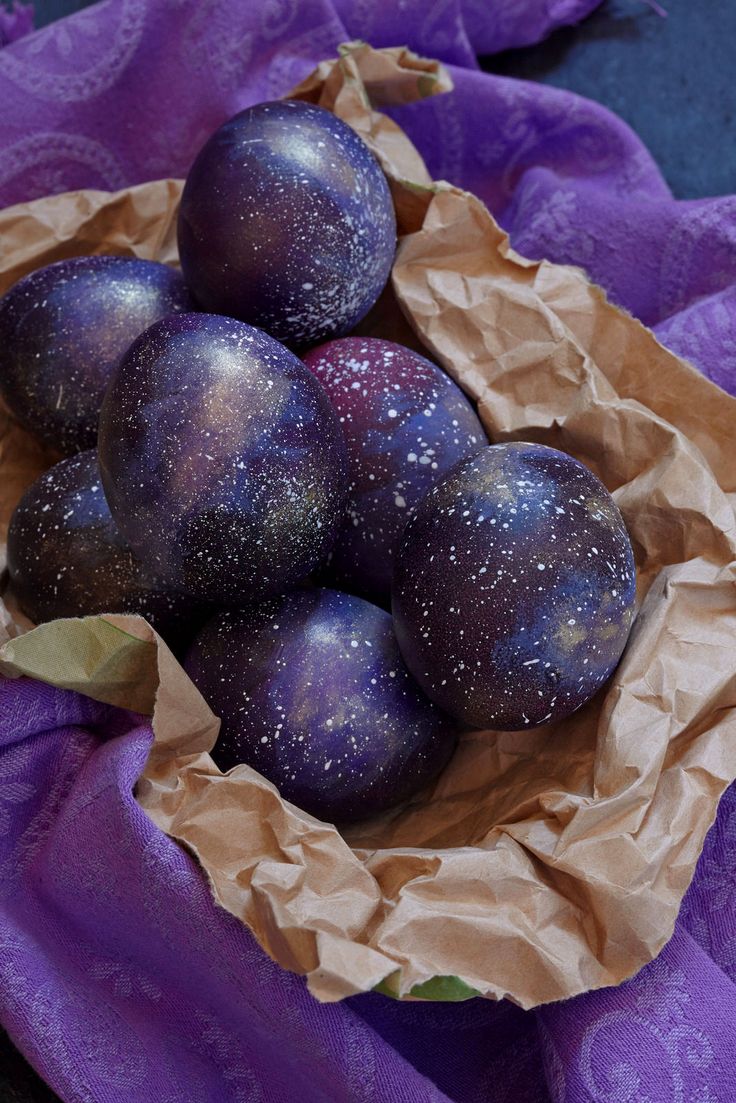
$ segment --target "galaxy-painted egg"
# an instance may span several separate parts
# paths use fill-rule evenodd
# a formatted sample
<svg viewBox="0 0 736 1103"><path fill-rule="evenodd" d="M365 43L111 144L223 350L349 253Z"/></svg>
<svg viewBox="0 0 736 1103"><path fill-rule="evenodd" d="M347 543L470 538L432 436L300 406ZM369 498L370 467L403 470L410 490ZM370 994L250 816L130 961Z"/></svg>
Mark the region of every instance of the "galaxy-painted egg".
<svg viewBox="0 0 736 1103"><path fill-rule="evenodd" d="M173 313L195 309L180 274L157 262L114 256L85 256L54 263L19 280L0 301L0 392L16 418L49 445L67 454L95 446L100 406L112 372L131 341L157 320Z"/></svg>
<svg viewBox="0 0 736 1103"><path fill-rule="evenodd" d="M338 823L369 817L411 797L438 774L451 756L456 740L456 727L427 699L409 675L399 653L389 614L363 600L331 589L298 590L254 606L218 614L204 627L186 658L185 668L223 724L212 756L223 771L246 762L278 786L282 796L319 818Z"/></svg>
<svg viewBox="0 0 736 1103"><path fill-rule="evenodd" d="M214 133L197 157L187 177L179 215L178 236L182 270L193 293L202 309L230 315L260 327L291 346L308 345L348 331L366 314L381 293L391 270L396 243L395 215L387 181L371 151L347 124L320 106L289 100L255 105L236 115Z"/></svg>
<svg viewBox="0 0 736 1103"><path fill-rule="evenodd" d="M23 612L36 624L63 617L76 617L108 612L141 614L169 641L176 641L191 626L192 630L201 624L201 610L192 608L192 603L181 594L168 592L148 573L130 551L113 522L102 488L95 449L64 459L38 478L24 495L13 514L8 532L7 561L14 594Z"/></svg>
<svg viewBox="0 0 736 1103"><path fill-rule="evenodd" d="M412 350L382 339L349 337L327 343L305 354L304 361L322 384L339 416L348 446L350 484L346 516L330 557L329 571L336 584L380 602L389 601L394 550L408 517L427 492L454 464L486 443L485 432L468 399L443 370Z"/></svg>
<svg viewBox="0 0 736 1103"><path fill-rule="evenodd" d="M238 604L277 592L307 576L326 556L343 513L347 481L346 446L338 418L320 384L296 356L264 332L228 317L195 313L175 316L157 323L134 342L113 377L100 416L99 451L102 480L113 517L132 548L154 574L171 587L220 604Z"/></svg>
<svg viewBox="0 0 736 1103"><path fill-rule="evenodd" d="M396 557L392 602L397 636L406 664L430 698L460 721L474 727L516 730L562 719L586 702L612 673L623 651L634 616L635 570L632 548L621 514L605 487L587 467L566 454L539 444L514 443L491 446L461 462L427 495L407 525Z"/></svg>

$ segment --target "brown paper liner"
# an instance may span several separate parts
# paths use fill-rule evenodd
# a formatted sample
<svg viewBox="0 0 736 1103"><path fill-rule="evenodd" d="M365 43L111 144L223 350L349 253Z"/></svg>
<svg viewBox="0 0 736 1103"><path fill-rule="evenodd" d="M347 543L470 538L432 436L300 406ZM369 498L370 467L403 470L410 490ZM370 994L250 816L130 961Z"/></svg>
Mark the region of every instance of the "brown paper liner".
<svg viewBox="0 0 736 1103"><path fill-rule="evenodd" d="M163 643L140 618L113 616L56 622L28 633L7 609L2 668L10 675L25 673L152 714L156 740L137 793L150 818L199 857L220 904L243 921L281 966L305 974L316 998L330 1001L378 986L394 995L442 999L508 996L525 1008L622 981L654 957L669 938L720 796L736 772L735 402L665 348L643 326L613 306L577 269L519 258L480 201L456 188L431 181L415 149L397 126L373 108L449 89L443 68L400 49L378 51L352 43L292 93L335 110L372 146L390 180L401 232L391 290L361 328L364 332L402 334L397 300L419 340L475 400L492 440L532 439L566 450L591 466L615 494L636 548L640 610L621 664L606 689L570 719L534 732L468 734L435 787L406 807L341 834L285 802L271 784L245 765L223 776L209 757L218 723ZM174 219L181 184L164 180L116 193L74 192L0 212L0 291L33 267L78 252L123 252L175 262ZM0 524L48 458L6 415L0 414Z"/></svg>

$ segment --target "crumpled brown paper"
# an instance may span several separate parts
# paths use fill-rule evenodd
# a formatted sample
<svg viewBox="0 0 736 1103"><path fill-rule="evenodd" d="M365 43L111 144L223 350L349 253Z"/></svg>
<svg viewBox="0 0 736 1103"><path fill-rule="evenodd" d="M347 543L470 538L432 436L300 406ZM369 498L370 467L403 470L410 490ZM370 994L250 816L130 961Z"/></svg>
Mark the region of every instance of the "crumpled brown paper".
<svg viewBox="0 0 736 1103"><path fill-rule="evenodd" d="M248 925L264 948L285 967L306 974L314 995L328 1001L380 985L383 991L426 998L509 997L526 1008L622 980L653 958L668 939L721 793L736 775L736 497L736 402L663 347L647 329L618 310L578 270L517 257L480 201L446 184L433 184L404 134L369 105L405 102L449 87L442 68L397 49L378 51L353 43L294 93L327 106L348 121L375 151L390 178L402 235L393 276L393 291L422 342L476 401L492 440L531 439L562 448L588 463L614 492L632 536L637 558L641 608L622 662L607 689L569 720L530 733L470 733L433 789L405 808L341 834L281 800L273 786L245 765L222 776L209 755L218 724L164 645L140 618L111 616L59 622L24 635L8 613L10 639L0 654L7 674L27 673L153 714L156 740L137 795L152 820L198 855L220 903ZM75 193L0 212L0 289L33 266L76 252L120 251L174 261L173 220L180 185L169 180L114 194ZM5 416L0 419L0 520L44 460L38 449ZM389 293L366 329L396 332L395 300Z"/></svg>

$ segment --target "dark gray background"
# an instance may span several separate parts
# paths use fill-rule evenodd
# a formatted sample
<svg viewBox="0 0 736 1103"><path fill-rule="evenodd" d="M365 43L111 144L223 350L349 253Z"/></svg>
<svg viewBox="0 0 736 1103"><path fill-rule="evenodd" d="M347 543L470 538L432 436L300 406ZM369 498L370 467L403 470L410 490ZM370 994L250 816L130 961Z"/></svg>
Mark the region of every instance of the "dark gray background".
<svg viewBox="0 0 736 1103"><path fill-rule="evenodd" d="M628 122L650 148L677 198L692 198L736 192L736 0L660 0L669 15L664 20L643 0L609 0L578 27L561 29L541 45L482 59L483 67L489 71L534 80L571 90L605 104ZM0 1103L52 1103L56 1100L0 1031ZM88 5L90 0L35 0L36 26L41 26Z"/></svg>

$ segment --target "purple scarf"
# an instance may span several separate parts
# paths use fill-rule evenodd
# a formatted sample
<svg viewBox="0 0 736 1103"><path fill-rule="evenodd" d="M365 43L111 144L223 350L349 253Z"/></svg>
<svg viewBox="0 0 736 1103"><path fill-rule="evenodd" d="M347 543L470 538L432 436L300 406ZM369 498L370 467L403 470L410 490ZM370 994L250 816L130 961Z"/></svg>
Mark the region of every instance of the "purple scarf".
<svg viewBox="0 0 736 1103"><path fill-rule="evenodd" d="M351 1103L445 1101L496 1103L729 1103L736 1098L736 791L726 794L671 942L657 960L623 986L525 1013L507 1003L398 1004L376 994L321 1006L308 995L302 981L272 965L240 924L215 906L198 866L148 821L131 796L152 736L146 721L68 693L22 679L0 684L0 1023L62 1099L88 1103ZM581 265L617 302L655 328L661 339L733 393L736 387L736 198L675 202L647 152L624 124L601 107L563 91L482 74L474 55L536 41L557 26L584 17L597 0L404 0L403 4L351 0L110 0L4 48L0 54L0 205L78 187L116 188L155 177L183 175L206 134L238 107L283 93L347 38L361 37L378 46L400 43L450 63L457 92L393 112L425 156L431 173L475 191L488 203L522 253Z"/></svg>

